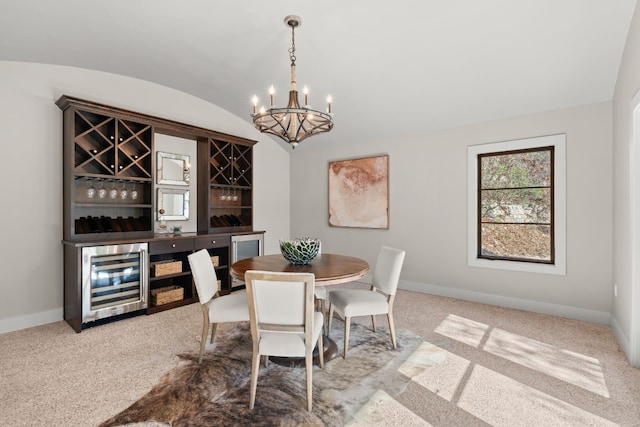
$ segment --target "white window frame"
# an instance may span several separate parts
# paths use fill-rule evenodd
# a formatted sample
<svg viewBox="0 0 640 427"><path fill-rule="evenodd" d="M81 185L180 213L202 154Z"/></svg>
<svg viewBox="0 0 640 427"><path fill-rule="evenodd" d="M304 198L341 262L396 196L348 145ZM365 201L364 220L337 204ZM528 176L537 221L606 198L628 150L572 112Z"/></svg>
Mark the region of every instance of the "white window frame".
<svg viewBox="0 0 640 427"><path fill-rule="evenodd" d="M468 146L468 259L468 266L472 267L489 268L515 271L561 275L566 275L566 134L551 135L485 144ZM545 264L506 260L496 260L477 258L477 229L478 225L477 216L477 199L478 155L483 154L525 149L547 147L554 146L554 192L555 264Z"/></svg>

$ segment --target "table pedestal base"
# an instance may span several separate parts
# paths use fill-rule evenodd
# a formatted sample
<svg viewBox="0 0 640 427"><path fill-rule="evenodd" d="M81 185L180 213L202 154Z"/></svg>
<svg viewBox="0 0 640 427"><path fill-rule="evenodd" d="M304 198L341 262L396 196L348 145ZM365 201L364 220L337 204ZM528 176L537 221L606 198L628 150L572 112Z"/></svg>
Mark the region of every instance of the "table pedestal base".
<svg viewBox="0 0 640 427"><path fill-rule="evenodd" d="M339 355L337 343L325 335L324 334L323 339L324 350L323 355L324 363L326 363ZM272 362L285 367L305 367L305 359L303 358L282 357L270 356L269 359ZM317 345L313 353L313 365L320 365Z"/></svg>

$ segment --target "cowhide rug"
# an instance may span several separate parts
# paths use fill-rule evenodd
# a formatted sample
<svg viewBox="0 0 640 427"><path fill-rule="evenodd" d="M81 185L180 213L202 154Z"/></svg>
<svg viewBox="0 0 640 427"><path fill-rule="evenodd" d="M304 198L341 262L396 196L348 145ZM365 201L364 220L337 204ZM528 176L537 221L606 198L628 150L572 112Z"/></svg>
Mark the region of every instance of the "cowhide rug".
<svg viewBox="0 0 640 427"><path fill-rule="evenodd" d="M214 345L208 345L201 366L197 362L198 356L196 344L192 353L178 355L181 359L177 367L165 374L147 394L124 411L103 423L101 427L128 425L209 426L342 426L349 422L365 404L371 405L370 399L376 392L383 391L385 395L396 396L403 392L412 375L423 371L425 367L434 364L432 357L420 356L420 349L427 345L426 353L433 353L434 346L423 342L422 338L406 330L397 330L397 350L392 348L387 329L372 330L354 323L351 328L350 344L346 359L342 359L343 323L335 318L331 335L338 345L341 354L325 364L324 370L314 365L313 378L313 412L306 411L305 369L280 366L272 362L266 367L261 363L254 410L249 410L249 397L252 345L248 323L220 324Z"/></svg>

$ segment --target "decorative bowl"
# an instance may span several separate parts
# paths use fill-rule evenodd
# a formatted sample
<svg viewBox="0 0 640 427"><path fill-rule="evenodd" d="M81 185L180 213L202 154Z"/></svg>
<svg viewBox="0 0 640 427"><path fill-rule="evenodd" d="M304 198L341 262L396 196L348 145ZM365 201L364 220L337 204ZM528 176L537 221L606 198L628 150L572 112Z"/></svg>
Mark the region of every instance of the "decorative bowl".
<svg viewBox="0 0 640 427"><path fill-rule="evenodd" d="M320 239L304 237L302 238L297 238L290 240L280 241L280 246L281 252L285 259L292 264L301 265L305 265L310 263L312 259L316 257L320 249Z"/></svg>

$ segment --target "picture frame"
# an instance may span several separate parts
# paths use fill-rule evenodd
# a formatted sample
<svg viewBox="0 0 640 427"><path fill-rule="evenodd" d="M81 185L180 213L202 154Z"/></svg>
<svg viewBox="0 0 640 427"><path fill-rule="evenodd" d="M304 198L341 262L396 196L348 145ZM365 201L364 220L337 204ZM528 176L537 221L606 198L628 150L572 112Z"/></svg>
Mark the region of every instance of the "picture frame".
<svg viewBox="0 0 640 427"><path fill-rule="evenodd" d="M335 227L382 229L389 229L389 155L379 155L368 157L335 161L330 161L328 165L329 225Z"/></svg>

